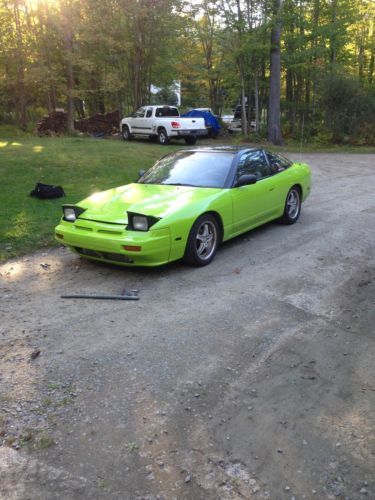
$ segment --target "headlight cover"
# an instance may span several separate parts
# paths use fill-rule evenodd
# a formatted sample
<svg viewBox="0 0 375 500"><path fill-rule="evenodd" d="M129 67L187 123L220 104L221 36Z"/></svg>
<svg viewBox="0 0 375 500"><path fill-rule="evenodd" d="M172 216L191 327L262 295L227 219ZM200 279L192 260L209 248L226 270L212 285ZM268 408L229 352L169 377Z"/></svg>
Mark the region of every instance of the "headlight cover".
<svg viewBox="0 0 375 500"><path fill-rule="evenodd" d="M64 205L62 206L63 214L63 220L67 221L68 222L75 222L76 220L86 209L73 205Z"/></svg>
<svg viewBox="0 0 375 500"><path fill-rule="evenodd" d="M128 216L128 223L127 230L137 231L141 231L145 232L149 230L154 224L161 219L156 217L151 216L147 216L130 212L127 212Z"/></svg>

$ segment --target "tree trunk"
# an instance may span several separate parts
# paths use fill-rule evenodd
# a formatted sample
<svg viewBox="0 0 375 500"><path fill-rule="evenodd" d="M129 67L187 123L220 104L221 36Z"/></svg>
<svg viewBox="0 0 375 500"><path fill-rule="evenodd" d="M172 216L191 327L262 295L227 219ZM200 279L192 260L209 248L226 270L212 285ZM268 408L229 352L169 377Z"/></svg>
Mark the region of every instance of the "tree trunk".
<svg viewBox="0 0 375 500"><path fill-rule="evenodd" d="M66 0L62 6L64 19L63 24L63 34L65 57L66 80L67 92L67 128L68 132L74 132L74 85L73 62L73 44L72 21L72 4L71 0Z"/></svg>
<svg viewBox="0 0 375 500"><path fill-rule="evenodd" d="M318 59L317 49L318 45L318 31L320 15L320 0L315 0L314 3L313 24L312 41L312 47L313 51L312 56L312 109L312 127L315 128L316 105L317 85L317 72L316 63Z"/></svg>
<svg viewBox="0 0 375 500"><path fill-rule="evenodd" d="M337 0L332 0L331 25L332 24L331 30L330 43L330 55L331 71L336 62L337 51L336 42L336 29L337 5Z"/></svg>
<svg viewBox="0 0 375 500"><path fill-rule="evenodd" d="M24 59L24 51L19 6L18 2L14 2L14 15L17 37L17 55L16 60L17 68L16 93L16 107L18 123L23 130L25 130L27 126L26 98L24 76L25 76Z"/></svg>
<svg viewBox="0 0 375 500"><path fill-rule="evenodd" d="M248 132L247 122L246 107L245 91L244 84L244 77L242 72L241 77L241 117L242 131L243 135L247 136Z"/></svg>
<svg viewBox="0 0 375 500"><path fill-rule="evenodd" d="M258 74L256 71L255 75L254 90L255 110L255 133L259 133L260 128L259 117L259 98L258 79Z"/></svg>
<svg viewBox="0 0 375 500"><path fill-rule="evenodd" d="M280 83L281 77L280 48L281 26L280 13L282 2L282 0L273 0L273 6L274 24L271 33L270 66L269 104L268 107L268 140L274 144L282 144L283 140L281 131L280 118Z"/></svg>
<svg viewBox="0 0 375 500"><path fill-rule="evenodd" d="M72 36L70 32L65 35L66 64L66 71L67 93L67 128L69 132L74 132L74 95L73 97L74 83L73 69L72 58Z"/></svg>

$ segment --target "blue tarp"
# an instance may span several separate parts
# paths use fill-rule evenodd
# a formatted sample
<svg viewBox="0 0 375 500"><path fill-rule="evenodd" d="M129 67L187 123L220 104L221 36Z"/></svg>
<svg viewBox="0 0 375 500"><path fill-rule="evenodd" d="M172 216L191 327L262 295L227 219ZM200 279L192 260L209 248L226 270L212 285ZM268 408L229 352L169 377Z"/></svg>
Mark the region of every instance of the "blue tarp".
<svg viewBox="0 0 375 500"><path fill-rule="evenodd" d="M218 135L221 128L220 124L216 117L211 113L207 111L192 110L188 112L181 115L181 117L189 117L204 118L206 127L211 129L213 135Z"/></svg>

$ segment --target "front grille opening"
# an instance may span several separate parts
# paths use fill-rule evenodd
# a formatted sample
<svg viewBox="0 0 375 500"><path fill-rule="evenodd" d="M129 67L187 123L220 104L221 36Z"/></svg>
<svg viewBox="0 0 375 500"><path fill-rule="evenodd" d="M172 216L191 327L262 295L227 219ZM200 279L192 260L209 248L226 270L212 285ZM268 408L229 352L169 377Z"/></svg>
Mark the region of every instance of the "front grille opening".
<svg viewBox="0 0 375 500"><path fill-rule="evenodd" d="M109 230L100 229L96 232L112 235L122 235L123 233L123 231Z"/></svg>
<svg viewBox="0 0 375 500"><path fill-rule="evenodd" d="M135 261L134 260L125 255L113 253L103 253L104 258L112 261L128 263L132 263Z"/></svg>
<svg viewBox="0 0 375 500"><path fill-rule="evenodd" d="M134 263L134 260L125 255L121 254L106 252L101 252L89 249L82 248L78 247L74 247L77 252L82 255L87 256L95 257L96 258L106 260L110 260L115 262L126 263Z"/></svg>

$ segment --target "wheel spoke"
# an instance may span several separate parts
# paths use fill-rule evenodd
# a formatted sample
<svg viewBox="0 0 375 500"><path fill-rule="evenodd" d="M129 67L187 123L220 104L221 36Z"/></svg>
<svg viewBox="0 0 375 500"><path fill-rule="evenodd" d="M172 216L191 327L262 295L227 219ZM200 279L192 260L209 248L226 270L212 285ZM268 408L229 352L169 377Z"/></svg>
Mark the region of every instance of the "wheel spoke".
<svg viewBox="0 0 375 500"><path fill-rule="evenodd" d="M197 249L197 252L200 257L203 253L206 247L205 247L204 243L200 243Z"/></svg>
<svg viewBox="0 0 375 500"><path fill-rule="evenodd" d="M206 237L209 235L209 229L208 224L205 224L204 226L202 235Z"/></svg>

